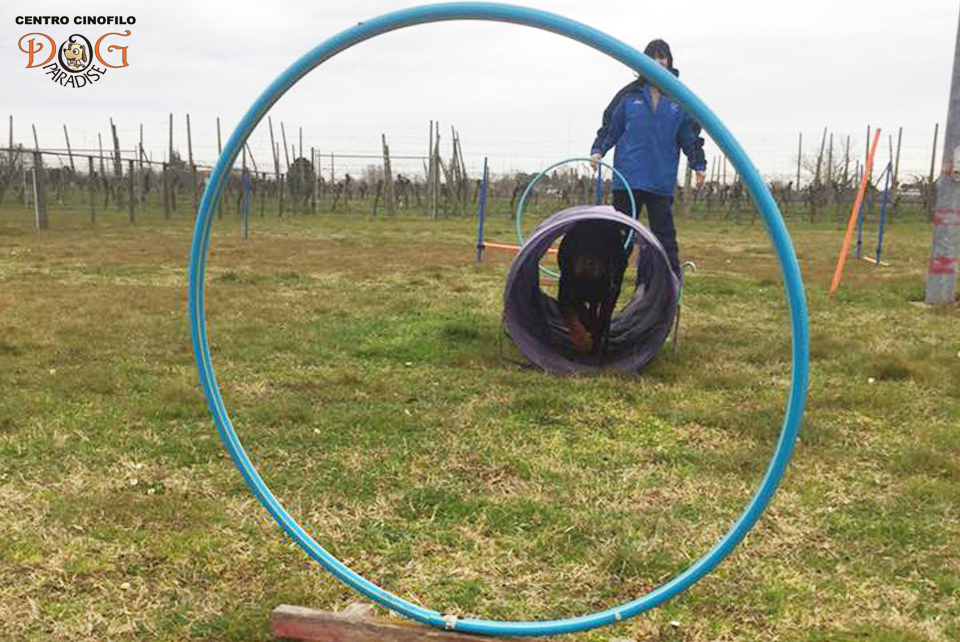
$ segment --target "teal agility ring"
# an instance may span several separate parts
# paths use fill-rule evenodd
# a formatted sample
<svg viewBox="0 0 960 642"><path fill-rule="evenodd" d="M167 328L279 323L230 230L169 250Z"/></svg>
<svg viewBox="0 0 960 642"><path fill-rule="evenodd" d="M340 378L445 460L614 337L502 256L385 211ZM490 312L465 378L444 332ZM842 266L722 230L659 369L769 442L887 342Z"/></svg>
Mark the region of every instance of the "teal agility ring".
<svg viewBox="0 0 960 642"><path fill-rule="evenodd" d="M356 25L321 43L280 75L251 106L231 136L210 177L198 211L191 249L188 298L192 340L201 385L221 438L251 491L287 534L334 576L379 604L427 624L464 632L492 635L543 635L575 632L620 622L661 604L691 586L719 564L744 537L767 507L788 465L801 423L807 394L809 357L807 311L800 271L785 225L770 192L738 143L708 107L668 71L632 47L589 26L543 11L508 5L484 3L450 3L403 9ZM792 335L792 379L779 439L760 484L734 524L709 551L663 585L632 601L587 615L546 621L498 621L453 617L422 607L388 592L349 569L314 540L277 500L249 459L227 414L211 361L204 303L204 281L213 218L231 169L248 137L273 104L304 75L331 57L363 41L400 28L446 20L485 20L512 23L554 32L599 50L648 78L702 124L736 168L764 220L780 265L790 310Z"/></svg>
<svg viewBox="0 0 960 642"><path fill-rule="evenodd" d="M527 200L532 191L534 186L552 170L562 165L574 162L595 162L591 158L570 158L553 164L545 169L530 181L522 193L518 203L514 219L517 241L519 246L523 246L526 240L522 230L522 220ZM598 165L609 168L614 175L623 185L628 195L631 207L631 218L638 219L637 207L634 195L629 183L617 169L601 160L597 160ZM540 272L558 280L560 275L552 270L539 266ZM631 229L624 243L624 249L630 248L633 241L634 233Z"/></svg>

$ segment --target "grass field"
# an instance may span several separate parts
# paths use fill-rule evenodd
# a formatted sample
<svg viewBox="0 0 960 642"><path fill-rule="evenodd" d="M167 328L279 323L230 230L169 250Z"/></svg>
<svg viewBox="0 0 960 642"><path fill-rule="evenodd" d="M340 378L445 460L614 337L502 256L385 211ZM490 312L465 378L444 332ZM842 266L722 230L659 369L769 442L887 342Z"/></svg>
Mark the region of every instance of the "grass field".
<svg viewBox="0 0 960 642"><path fill-rule="evenodd" d="M704 553L732 524L761 478L780 428L790 377L790 330L778 265L761 224L679 221L682 255L700 267L687 281L679 353L662 352L643 377L553 377L501 360L500 303L510 255L490 253L480 265L473 262L474 224L470 219L377 219L329 215L254 219L253 236L243 241L231 216L214 226L207 286L209 328L218 381L242 441L271 488L314 537L361 574L408 599L445 612L486 618L535 619L572 616L623 603L657 586ZM123 213L99 214L97 226L66 224L84 217L83 209L51 215L52 230L37 235L21 207L1 206L0 231L0 640L269 640L269 611L282 603L337 610L358 598L293 546L254 499L222 448L197 382L186 311L186 269L192 227L182 214L171 223L150 212L130 226ZM887 269L851 261L835 298L826 293L842 234L833 226L791 225L811 309L811 386L807 412L795 457L770 508L747 538L719 568L667 605L625 623L567 639L824 641L828 640L937 641L960 639L960 312L922 305L931 229L921 223L898 223L888 230ZM510 242L509 222L498 216L488 237Z"/></svg>

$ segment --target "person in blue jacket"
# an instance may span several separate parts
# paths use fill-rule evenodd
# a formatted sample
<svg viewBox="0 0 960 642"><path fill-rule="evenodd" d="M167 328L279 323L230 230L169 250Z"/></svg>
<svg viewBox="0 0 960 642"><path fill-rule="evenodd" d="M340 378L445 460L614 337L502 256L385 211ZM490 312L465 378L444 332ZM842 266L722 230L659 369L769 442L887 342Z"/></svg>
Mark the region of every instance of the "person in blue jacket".
<svg viewBox="0 0 960 642"><path fill-rule="evenodd" d="M672 207L680 150L684 152L696 174L697 187L703 187L706 165L699 125L683 111L677 103L643 78L639 77L618 92L604 112L602 124L590 151L594 167L611 147L615 147L614 166L630 184L638 209L646 207L650 227L664 248L671 266L678 278L682 277ZM658 39L648 43L644 53L678 76L669 46L665 41ZM628 193L621 183L614 181L613 205L618 211L631 215ZM638 282L642 265L638 262Z"/></svg>

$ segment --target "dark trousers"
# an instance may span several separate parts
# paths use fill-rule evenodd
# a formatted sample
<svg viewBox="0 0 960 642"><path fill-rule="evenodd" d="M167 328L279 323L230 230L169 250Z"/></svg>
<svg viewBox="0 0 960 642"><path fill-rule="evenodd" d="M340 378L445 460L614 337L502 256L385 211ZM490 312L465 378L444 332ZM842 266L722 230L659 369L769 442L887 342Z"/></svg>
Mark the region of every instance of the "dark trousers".
<svg viewBox="0 0 960 642"><path fill-rule="evenodd" d="M672 213L673 196L665 196L642 190L632 190L636 202L638 219L642 208L646 209L650 228L665 250L669 263L675 274L679 277L681 273L677 236ZM631 212L629 197L626 190L613 190L613 205L616 210L630 216ZM638 263L638 281L642 270L641 262L643 258L642 253Z"/></svg>

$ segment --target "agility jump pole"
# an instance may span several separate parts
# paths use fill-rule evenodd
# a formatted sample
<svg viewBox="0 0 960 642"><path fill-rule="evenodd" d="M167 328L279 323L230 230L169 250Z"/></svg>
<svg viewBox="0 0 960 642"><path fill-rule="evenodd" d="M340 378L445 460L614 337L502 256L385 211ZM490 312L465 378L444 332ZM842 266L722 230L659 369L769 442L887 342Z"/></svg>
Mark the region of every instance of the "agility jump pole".
<svg viewBox="0 0 960 642"><path fill-rule="evenodd" d="M867 157L856 199L851 212L843 243L835 270L830 290L831 295L835 292L839 284L856 225L859 212L866 190L868 179L872 172L872 166L881 131L878 127L873 138L874 139Z"/></svg>
<svg viewBox="0 0 960 642"><path fill-rule="evenodd" d="M486 248L498 249L502 250L513 251L515 252L520 250L522 246L515 245L496 243L488 241L483 241L483 246ZM550 253L555 253L558 251L557 248L552 247L547 250Z"/></svg>

